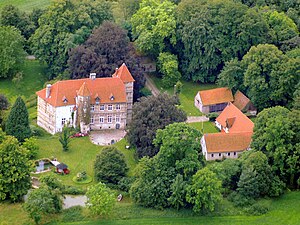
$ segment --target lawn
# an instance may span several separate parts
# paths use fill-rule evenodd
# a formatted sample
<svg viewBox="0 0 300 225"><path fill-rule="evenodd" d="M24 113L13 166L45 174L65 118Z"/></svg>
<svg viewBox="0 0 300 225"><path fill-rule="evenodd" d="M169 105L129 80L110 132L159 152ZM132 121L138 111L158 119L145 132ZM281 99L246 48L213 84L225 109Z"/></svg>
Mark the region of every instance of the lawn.
<svg viewBox="0 0 300 225"><path fill-rule="evenodd" d="M202 125L203 127L203 133L216 133L220 131L216 128L216 127L213 122L209 122L209 121L207 122L203 122L203 123L201 122L189 123L189 125L201 131L202 131Z"/></svg>
<svg viewBox="0 0 300 225"><path fill-rule="evenodd" d="M9 5L10 4L16 6L21 10L26 12L30 12L31 11L35 8L44 8L51 4L51 0L0 0L0 9L2 9L5 5Z"/></svg>
<svg viewBox="0 0 300 225"><path fill-rule="evenodd" d="M88 137L75 138L71 139L69 151L66 152L62 151L62 146L58 139L58 135L51 136L47 135L46 137L38 138L38 145L41 147L37 158L57 158L58 161L64 163L68 165L71 172L69 175L62 176L58 175L60 180L66 185L79 185L85 187L91 184L76 184L71 180L79 172L86 171L88 175L94 177L94 163L96 156L103 148L103 146L99 146L91 143ZM124 153L126 161L130 169L127 175L132 175L136 164L136 161L134 157L134 149L125 149L125 145L128 145L124 139L114 145Z"/></svg>
<svg viewBox="0 0 300 225"><path fill-rule="evenodd" d="M182 108L187 114L187 116L201 116L202 114L194 105L194 98L198 91L210 89L218 87L214 84L201 84L190 81L181 81L183 85L182 90L179 96ZM169 88L166 89L161 86L161 79L153 75L150 76L150 77L161 92L167 91L169 94L173 94L174 90L173 87Z"/></svg>

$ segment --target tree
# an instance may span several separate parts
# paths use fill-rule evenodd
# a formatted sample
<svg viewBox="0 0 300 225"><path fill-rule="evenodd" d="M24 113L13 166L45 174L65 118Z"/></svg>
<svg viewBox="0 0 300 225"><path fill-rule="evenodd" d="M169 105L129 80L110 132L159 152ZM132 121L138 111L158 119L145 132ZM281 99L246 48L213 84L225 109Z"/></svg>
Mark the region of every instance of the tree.
<svg viewBox="0 0 300 225"><path fill-rule="evenodd" d="M63 0L56 0L49 6L43 15L39 18L39 27L31 37L30 40L32 44L32 48L35 56L36 56L42 61L47 63L51 79L61 73L66 69L68 57L68 51L78 45L83 43L88 37L93 29L101 24L105 20L112 20L112 14L109 3L105 1L85 1Z"/></svg>
<svg viewBox="0 0 300 225"><path fill-rule="evenodd" d="M115 197L109 188L106 187L104 183L99 182L98 184L90 186L87 192L86 191L86 195L88 199L86 204L89 209L90 209L92 213L100 215L106 215L110 214L115 204Z"/></svg>
<svg viewBox="0 0 300 225"><path fill-rule="evenodd" d="M9 199L14 202L21 199L27 192L31 186L30 174L31 170L31 164L28 158L28 151L19 145L17 139L11 136L7 136L0 145L0 172L1 176L0 183L0 200Z"/></svg>
<svg viewBox="0 0 300 225"><path fill-rule="evenodd" d="M5 95L1 94L0 95L0 111L5 110L7 110L9 106L9 103Z"/></svg>
<svg viewBox="0 0 300 225"><path fill-rule="evenodd" d="M25 211L27 211L30 217L34 220L36 224L40 224L39 223L43 215L45 215L56 212L55 211L52 196L50 189L46 186L33 190L29 193L28 198L25 202L24 207Z"/></svg>
<svg viewBox="0 0 300 225"><path fill-rule="evenodd" d="M96 160L94 165L95 173L95 177L97 181L100 181L106 183L118 184L119 181L125 176L127 171L128 171L128 168L126 163L124 154L117 149L117 148L110 146L109 147L102 148L104 149L96 156Z"/></svg>
<svg viewBox="0 0 300 225"><path fill-rule="evenodd" d="M131 124L129 125L128 138L130 144L136 146L137 152L138 157L148 156L152 157L158 152L158 148L155 147L152 142L155 137L157 129L162 129L166 126L172 123L177 122L182 122L186 120L186 114L180 109L178 109L176 105L178 104L176 98L164 93L157 96L153 96L143 97L138 102L134 104L133 109L133 116Z"/></svg>
<svg viewBox="0 0 300 225"><path fill-rule="evenodd" d="M114 73L116 68L125 63L129 69L135 81L134 86L134 99L136 100L140 95L139 91L145 84L145 80L139 58L135 53L133 46L130 43L125 30L121 28L113 22L105 21L102 25L95 29L86 42L73 49L69 52L68 69L71 79L77 79L79 78L88 77L91 72L95 72L98 77L110 77Z"/></svg>
<svg viewBox="0 0 300 225"><path fill-rule="evenodd" d="M202 210L214 211L215 207L215 204L219 202L220 201L222 196L221 193L221 181L218 180L216 174L211 171L206 167L197 172L193 177L192 180L192 184L188 186L187 191L186 200L193 205L193 211L195 212L199 212Z"/></svg>
<svg viewBox="0 0 300 225"><path fill-rule="evenodd" d="M16 137L22 143L25 139L30 137L31 133L30 126L29 128L28 112L24 102L22 98L18 97L13 105L7 120L6 123L5 130L8 135L12 135Z"/></svg>
<svg viewBox="0 0 300 225"><path fill-rule="evenodd" d="M187 185L186 181L183 180L183 176L181 174L177 174L177 175L174 180L174 181L171 186L171 191L172 193L168 200L171 206L178 210L180 209L178 208L184 207L186 204L186 198L185 200L186 194L186 189Z"/></svg>
<svg viewBox="0 0 300 225"><path fill-rule="evenodd" d="M178 61L177 56L167 52L163 52L165 53L160 53L158 57L158 66L159 70L162 75L162 83L164 87L172 87L180 80L181 76L180 72L178 70Z"/></svg>
<svg viewBox="0 0 300 225"><path fill-rule="evenodd" d="M269 193L272 176L271 168L268 163L268 160L265 154L259 151L256 152L252 151L251 152L247 152L243 154L242 161L242 171L238 185L237 191L243 196L247 198L253 198L255 199L259 197L267 195Z"/></svg>
<svg viewBox="0 0 300 225"><path fill-rule="evenodd" d="M256 10L250 9L245 5L228 0L198 1L183 0L178 6L178 14L177 18L178 28L178 40L177 51L179 52L180 66L183 72L185 78L195 81L206 82L214 82L216 79L216 75L223 67L226 61L236 58L241 58L247 51L253 45L266 42L268 35L268 26L261 16Z"/></svg>
<svg viewBox="0 0 300 225"><path fill-rule="evenodd" d="M274 174L279 176L280 179L291 185L295 185L296 180L299 175L300 167L299 159L300 157L299 138L300 138L299 134L300 130L299 128L300 122L299 111L297 110L291 112L287 109L279 106L267 109L266 109L259 113L255 123L253 139L251 144L252 148L262 151L266 156Z"/></svg>
<svg viewBox="0 0 300 225"><path fill-rule="evenodd" d="M70 133L70 128L66 126L64 126L61 133L59 138L59 142L61 143L63 150L64 151L68 151L69 149L69 144L71 140L70 137L71 136Z"/></svg>
<svg viewBox="0 0 300 225"><path fill-rule="evenodd" d="M156 58L158 55L160 53L167 49L168 45L176 45L176 37L175 32L176 24L175 13L176 5L168 0L163 1L157 0L143 0L140 4L139 10L132 16L131 20L133 37L136 39L135 42L139 50L147 54Z"/></svg>
<svg viewBox="0 0 300 225"><path fill-rule="evenodd" d="M29 137L31 138L26 138L23 143L22 146L28 150L29 152L29 159L36 159L39 149L39 145L37 143L37 139L33 137Z"/></svg>
<svg viewBox="0 0 300 225"><path fill-rule="evenodd" d="M0 43L0 78L4 76L4 78L13 76L16 71L18 71L20 65L23 61L24 59L25 53L23 49L23 44L24 40L20 33L16 28L8 26L0 26L0 39L2 40Z"/></svg>

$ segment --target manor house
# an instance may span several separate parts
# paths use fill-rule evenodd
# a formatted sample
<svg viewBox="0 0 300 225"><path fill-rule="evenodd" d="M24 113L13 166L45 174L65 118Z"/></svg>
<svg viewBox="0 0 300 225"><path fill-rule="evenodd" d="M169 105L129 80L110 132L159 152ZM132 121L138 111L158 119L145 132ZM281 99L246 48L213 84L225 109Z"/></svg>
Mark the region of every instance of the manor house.
<svg viewBox="0 0 300 225"><path fill-rule="evenodd" d="M130 121L132 116L133 90L134 80L126 65L123 63L121 67L116 69L115 73L110 78L96 78L96 73L91 73L89 78L83 79L58 81L52 85L48 84L45 88L35 93L38 95L37 120L37 124L52 134L62 131L62 128L66 125L75 127L79 127L83 134L92 130L111 129L125 129L126 125Z"/></svg>

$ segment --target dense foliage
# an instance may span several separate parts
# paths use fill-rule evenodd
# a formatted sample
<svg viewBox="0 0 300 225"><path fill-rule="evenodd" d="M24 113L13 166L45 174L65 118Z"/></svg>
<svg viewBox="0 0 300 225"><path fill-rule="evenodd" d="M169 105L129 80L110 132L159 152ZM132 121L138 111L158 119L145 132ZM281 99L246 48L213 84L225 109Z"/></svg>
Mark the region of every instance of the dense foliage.
<svg viewBox="0 0 300 225"><path fill-rule="evenodd" d="M94 30L92 34L85 43L76 47L69 52L68 69L71 79L76 79L86 77L92 72L97 74L97 77L111 77L115 70L124 63L125 63L135 80L134 87L134 95L135 101L140 95L140 89L145 85L145 80L141 65L139 61L139 57L135 54L133 46L130 43L125 30L124 30L114 23L106 21L100 26Z"/></svg>
<svg viewBox="0 0 300 225"><path fill-rule="evenodd" d="M30 40L32 44L32 49L35 55L42 61L47 63L51 77L54 77L60 74L66 69L68 57L68 51L78 45L83 43L88 37L93 29L101 24L105 20L112 20L112 15L109 2L103 1L94 1L88 0L84 1L64 0L57 0L52 3L43 14L38 21L39 27L31 37Z"/></svg>
<svg viewBox="0 0 300 225"><path fill-rule="evenodd" d="M16 28L9 26L0 26L0 41L1 39L0 46L0 78L10 77L14 76L16 72L17 72L20 65L24 60L25 53L23 49L23 44L24 40L20 33Z"/></svg>
<svg viewBox="0 0 300 225"><path fill-rule="evenodd" d="M204 160L202 155L200 155L200 144L199 139L200 135L199 131L183 123L175 123L167 126L162 130L158 130L154 142L159 149L158 154L152 158L142 158L136 169L136 179L132 185L130 191L131 196L136 203L148 207L162 208L169 207L181 208L187 206L186 193L187 189L187 185L191 183L192 177L198 170L202 168L204 164Z"/></svg>
<svg viewBox="0 0 300 225"><path fill-rule="evenodd" d="M7 136L2 140L0 140L0 173L1 177L0 182L0 200L8 199L15 202L20 200L27 192L31 186L30 174L31 168L31 164L28 157L28 151L24 148L20 146L18 140L11 136Z"/></svg>
<svg viewBox="0 0 300 225"><path fill-rule="evenodd" d="M116 200L112 191L108 188L102 183L100 182L97 184L89 187L89 188L86 194L88 200L86 204L89 209L90 209L92 213L99 215L106 215L110 214L112 210L115 205Z"/></svg>
<svg viewBox="0 0 300 225"><path fill-rule="evenodd" d="M6 122L5 131L8 135L10 135L15 136L22 143L25 139L30 137L31 133L31 131L29 125L28 112L25 104L22 98L18 97L15 102L11 109L10 113Z"/></svg>
<svg viewBox="0 0 300 225"><path fill-rule="evenodd" d="M134 104L133 109L133 116L132 121L129 127L128 135L128 139L131 145L136 146L137 150L137 154L140 158L144 156L149 156L151 157L157 154L158 148L154 146L152 142L155 137L157 129L162 129L166 126L172 123L177 122L182 122L186 120L186 116L183 110L177 108L178 101L174 96L170 96L165 93L157 96L142 97L138 102Z"/></svg>
<svg viewBox="0 0 300 225"><path fill-rule="evenodd" d="M119 181L125 176L127 171L128 171L128 167L127 167L124 154L117 149L117 148L110 146L112 147L106 147L96 156L96 160L94 165L95 177L97 181L100 181L105 183L118 184Z"/></svg>

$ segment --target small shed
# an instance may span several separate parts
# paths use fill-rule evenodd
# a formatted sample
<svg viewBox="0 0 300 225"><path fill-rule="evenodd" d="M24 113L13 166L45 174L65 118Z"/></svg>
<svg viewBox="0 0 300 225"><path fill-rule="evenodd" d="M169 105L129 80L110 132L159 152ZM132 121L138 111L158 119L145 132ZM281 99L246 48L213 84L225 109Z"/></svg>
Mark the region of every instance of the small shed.
<svg viewBox="0 0 300 225"><path fill-rule="evenodd" d="M59 173L69 174L70 170L69 172L68 167L66 164L62 163L58 164L56 167L56 171Z"/></svg>

